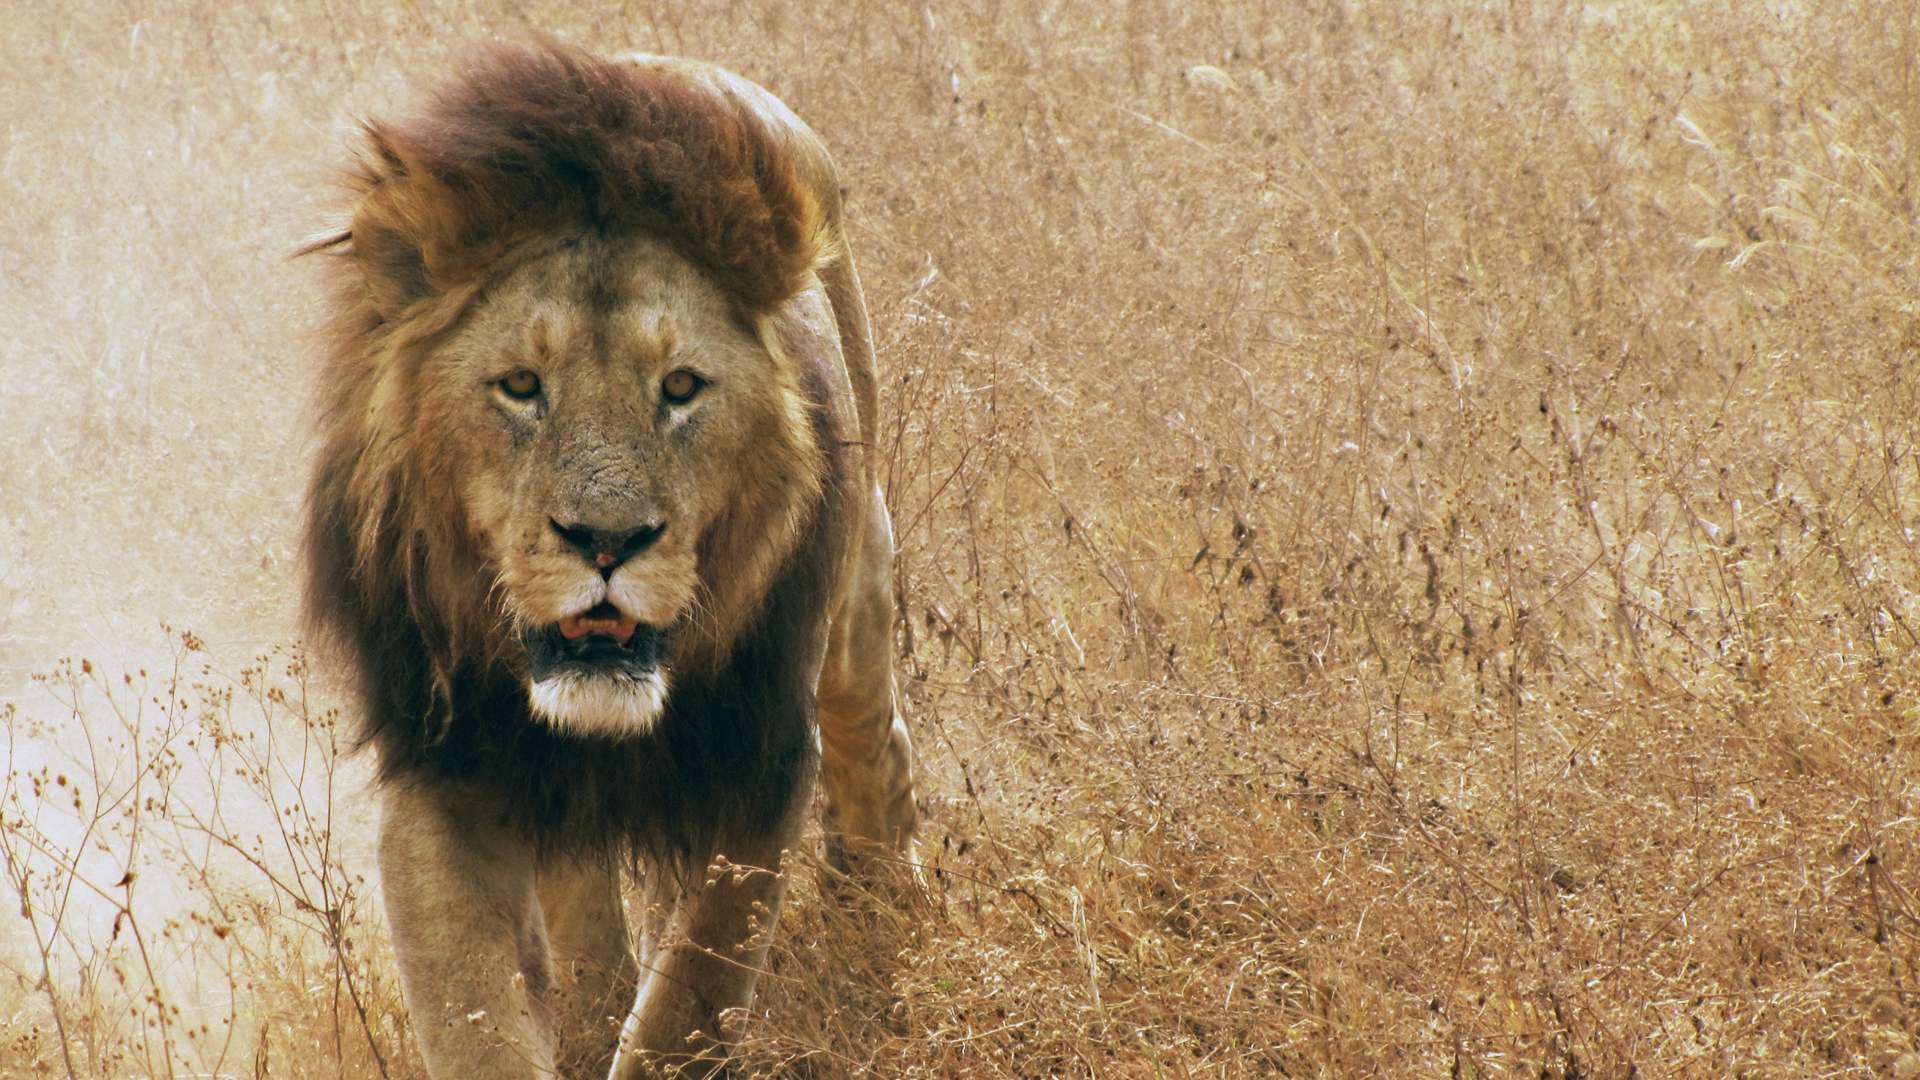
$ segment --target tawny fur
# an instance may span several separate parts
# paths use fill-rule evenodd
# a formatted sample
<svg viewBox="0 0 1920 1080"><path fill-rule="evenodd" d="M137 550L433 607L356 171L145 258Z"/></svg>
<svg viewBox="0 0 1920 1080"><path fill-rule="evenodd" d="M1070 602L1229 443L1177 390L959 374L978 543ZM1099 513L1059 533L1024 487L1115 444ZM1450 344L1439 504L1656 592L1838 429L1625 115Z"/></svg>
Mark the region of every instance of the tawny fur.
<svg viewBox="0 0 1920 1080"><path fill-rule="evenodd" d="M871 459L876 385L864 307L840 221L838 179L819 139L767 92L717 68L653 57L615 64L551 43L484 50L412 120L368 123L366 151L349 184L352 228L313 249L334 252L335 337L320 377L320 447L308 495L305 543L308 623L353 672L384 785L380 866L404 985L430 1071L446 1079L605 1073L634 1078L669 1064L697 1075L725 1059L724 1014L746 1005L787 880L778 870L811 792L818 752L833 859L845 868L906 847L915 820L910 748L893 699L889 527ZM661 643L656 669L540 669L527 641L582 621L643 627ZM659 902L637 967L619 913L617 869L632 858L646 864L646 893ZM578 538L639 536L646 544L599 563ZM681 371L703 388L685 399L662 390Z"/></svg>

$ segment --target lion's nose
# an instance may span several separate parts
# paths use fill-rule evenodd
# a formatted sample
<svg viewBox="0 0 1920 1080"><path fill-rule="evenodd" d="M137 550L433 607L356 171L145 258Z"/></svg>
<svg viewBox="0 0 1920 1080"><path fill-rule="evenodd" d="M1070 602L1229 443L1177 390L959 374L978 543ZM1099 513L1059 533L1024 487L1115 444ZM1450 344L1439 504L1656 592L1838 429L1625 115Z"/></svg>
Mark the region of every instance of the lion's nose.
<svg viewBox="0 0 1920 1080"><path fill-rule="evenodd" d="M593 563L603 577L609 577L627 559L645 552L656 543L667 527L664 521L646 523L630 530L609 530L578 523L566 524L550 519L553 528L565 543Z"/></svg>

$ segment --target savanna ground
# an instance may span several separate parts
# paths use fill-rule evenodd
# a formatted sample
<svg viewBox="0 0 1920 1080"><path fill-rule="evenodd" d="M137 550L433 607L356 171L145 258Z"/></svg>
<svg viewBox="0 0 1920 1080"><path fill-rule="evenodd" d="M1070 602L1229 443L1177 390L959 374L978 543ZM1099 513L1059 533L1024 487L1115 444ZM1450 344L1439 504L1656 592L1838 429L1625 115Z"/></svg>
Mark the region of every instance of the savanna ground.
<svg viewBox="0 0 1920 1080"><path fill-rule="evenodd" d="M921 3L125 3L13 9L0 36L0 355L11 405L0 431L0 690L11 706L0 832L11 910L0 938L0 1075L418 1076L366 859L365 759L342 757L338 686L294 652L292 562L316 296L315 267L285 254L326 224L353 118L399 108L470 39L549 30L602 49L682 53L721 61L771 87L817 127L840 158L884 371L887 485L899 535L900 666L922 759L930 897L910 915L828 894L802 871L739 1060L747 1075L908 1077L1920 1076L1920 735L1920 551L1920 286L1915 267L1920 18L1913 3L1452 4L1026 0Z"/></svg>

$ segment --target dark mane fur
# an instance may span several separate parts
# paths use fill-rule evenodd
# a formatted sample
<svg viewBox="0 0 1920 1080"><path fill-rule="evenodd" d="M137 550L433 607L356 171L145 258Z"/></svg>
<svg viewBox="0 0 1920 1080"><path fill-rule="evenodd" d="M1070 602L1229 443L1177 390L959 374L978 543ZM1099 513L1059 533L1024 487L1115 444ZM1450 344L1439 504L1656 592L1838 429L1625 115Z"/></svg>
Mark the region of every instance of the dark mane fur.
<svg viewBox="0 0 1920 1080"><path fill-rule="evenodd" d="M684 868L727 837L765 833L811 785L815 759L811 656L794 643L818 637L844 547L845 450L833 450L830 477L816 521L723 671L676 672L665 715L649 735L621 740L561 733L530 715L523 680L505 664L483 655L460 656L451 675L436 687L435 658L413 615L414 597L369 595L354 587L357 575L339 561L341 537L318 518L309 528L309 610L339 641L356 672L363 712L362 739L378 748L383 783L463 783L497 795L502 811L548 852L588 853L622 849ZM822 446L838 447L842 434L820 409L814 414Z"/></svg>
<svg viewBox="0 0 1920 1080"><path fill-rule="evenodd" d="M352 230L353 243L414 294L443 293L495 268L505 254L530 237L639 232L665 239L751 312L771 311L796 292L818 253L822 214L788 158L757 116L737 102L669 72L606 61L550 40L537 46L491 45L468 60L461 77L441 88L424 114L403 122L367 124L371 152L355 182L359 204Z"/></svg>
<svg viewBox="0 0 1920 1080"><path fill-rule="evenodd" d="M606 63L556 43L484 50L415 120L368 125L371 153L350 186L356 209L350 242L336 266L337 339L321 375L320 449L308 493L304 541L307 626L350 667L363 712L363 739L377 748L384 783L469 784L549 851L628 850L686 865L729 836L765 832L812 788L815 651L799 643L824 641L825 615L843 554L848 439L827 408L811 409L825 482L813 521L722 671L675 671L667 711L649 735L621 740L565 734L532 717L523 680L470 626L499 614L443 583L485 581L473 556L422 493L418 473L434 464L397 458L395 422L376 402L419 392L408 350L448 319L447 303L531 246L555 237L648 235L665 239L749 312L771 312L796 293L819 253L820 211L776 141L750 111L713 90L665 72ZM802 368L803 393L817 404L831 393L825 370Z"/></svg>

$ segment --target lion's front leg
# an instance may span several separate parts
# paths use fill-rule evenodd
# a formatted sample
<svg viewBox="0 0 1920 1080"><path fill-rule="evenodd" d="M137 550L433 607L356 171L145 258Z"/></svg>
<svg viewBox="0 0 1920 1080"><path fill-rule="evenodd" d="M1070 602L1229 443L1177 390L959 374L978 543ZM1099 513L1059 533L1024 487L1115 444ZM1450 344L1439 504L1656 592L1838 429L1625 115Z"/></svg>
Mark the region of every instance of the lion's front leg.
<svg viewBox="0 0 1920 1080"><path fill-rule="evenodd" d="M639 972L629 943L618 866L611 857L577 859L559 855L539 866L538 892L549 934L555 979L550 993L556 1040L556 1063L561 1076L605 1078L612 1064L623 1017L636 997Z"/></svg>
<svg viewBox="0 0 1920 1080"><path fill-rule="evenodd" d="M551 978L547 933L536 891L535 861L529 844L499 821L495 802L451 787L402 783L389 788L384 794L379 844L384 899L405 998L428 1072L441 1080L544 1080L554 1075L553 1033L545 997Z"/></svg>
<svg viewBox="0 0 1920 1080"><path fill-rule="evenodd" d="M780 867L782 851L798 828L791 822L772 843L733 844L734 856L716 855L699 875L683 884L663 870L650 874L648 925L642 963L642 987L621 1037L621 1048L612 1073L614 1080L638 1080L659 1076L695 1078L713 1075L723 1067L728 1048L739 1036L736 1026L752 1000L755 982L762 969L788 879Z"/></svg>

